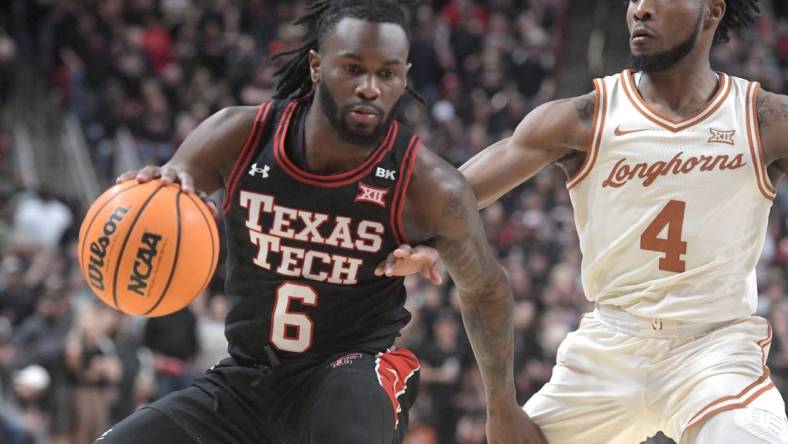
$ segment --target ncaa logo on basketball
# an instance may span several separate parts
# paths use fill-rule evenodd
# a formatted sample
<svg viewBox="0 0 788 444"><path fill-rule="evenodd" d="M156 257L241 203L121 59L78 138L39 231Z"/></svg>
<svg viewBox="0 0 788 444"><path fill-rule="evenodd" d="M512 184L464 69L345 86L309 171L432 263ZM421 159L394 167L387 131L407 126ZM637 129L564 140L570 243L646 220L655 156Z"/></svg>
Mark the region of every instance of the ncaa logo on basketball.
<svg viewBox="0 0 788 444"><path fill-rule="evenodd" d="M90 247L90 255L88 269L88 276L91 284L96 288L103 291L105 288L103 267L105 266L105 260L110 243L110 239L117 230L117 225L123 218L123 217L130 209L118 206L103 227L102 235L95 241L91 242Z"/></svg>
<svg viewBox="0 0 788 444"><path fill-rule="evenodd" d="M141 246L138 250L128 285L127 289L141 296L145 296L145 291L148 287L148 283L154 264L154 260L158 253L158 245L162 239L162 235L146 232L142 234Z"/></svg>

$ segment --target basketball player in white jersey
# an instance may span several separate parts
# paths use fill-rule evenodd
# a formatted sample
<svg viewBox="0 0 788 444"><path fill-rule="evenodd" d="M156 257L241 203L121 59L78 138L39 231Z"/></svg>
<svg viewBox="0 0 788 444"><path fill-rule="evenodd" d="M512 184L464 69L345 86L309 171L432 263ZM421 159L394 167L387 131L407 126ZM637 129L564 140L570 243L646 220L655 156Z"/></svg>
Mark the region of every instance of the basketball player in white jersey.
<svg viewBox="0 0 788 444"><path fill-rule="evenodd" d="M597 306L561 344L551 380L523 407L553 444L636 444L660 430L681 444L727 444L788 443L788 427L784 402L771 381L765 363L772 336L768 322L755 315L757 294L755 269L762 247L777 180L788 170L788 97L763 91L758 84L713 71L709 65L712 44L727 41L729 31L749 25L758 11L757 0L630 0L626 16L634 69L594 81L594 93L544 104L525 117L511 138L497 142L472 159L461 169L472 184L482 208L555 161L565 169L582 251L582 280L586 295ZM429 275L434 254L415 254L405 245L380 272L396 273L410 265Z"/></svg>

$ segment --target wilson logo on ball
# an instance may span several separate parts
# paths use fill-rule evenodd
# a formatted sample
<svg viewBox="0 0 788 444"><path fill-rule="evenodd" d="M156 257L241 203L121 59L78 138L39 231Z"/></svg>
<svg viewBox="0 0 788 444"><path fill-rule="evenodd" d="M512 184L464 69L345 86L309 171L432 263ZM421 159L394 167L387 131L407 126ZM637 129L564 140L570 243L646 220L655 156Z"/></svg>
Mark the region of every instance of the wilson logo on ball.
<svg viewBox="0 0 788 444"><path fill-rule="evenodd" d="M157 247L163 236L154 233L144 232L141 241L141 247L138 249L127 289L141 296L145 296L145 292L148 286L148 279L150 278L153 267L153 262L158 253Z"/></svg>
<svg viewBox="0 0 788 444"><path fill-rule="evenodd" d="M110 238L117 230L117 225L123 218L123 217L130 209L118 206L103 227L103 235L90 244L90 254L88 270L90 283L96 288L103 291L105 288L103 269L105 265L105 258L107 254L107 249L110 243Z"/></svg>
<svg viewBox="0 0 788 444"><path fill-rule="evenodd" d="M126 181L111 187L95 200L88 209L81 227L78 246L80 270L96 296L111 307L128 314L150 317L163 316L184 308L208 286L218 263L220 250L220 236L211 210L196 194L183 192L177 184L166 184L159 181L142 182Z"/></svg>

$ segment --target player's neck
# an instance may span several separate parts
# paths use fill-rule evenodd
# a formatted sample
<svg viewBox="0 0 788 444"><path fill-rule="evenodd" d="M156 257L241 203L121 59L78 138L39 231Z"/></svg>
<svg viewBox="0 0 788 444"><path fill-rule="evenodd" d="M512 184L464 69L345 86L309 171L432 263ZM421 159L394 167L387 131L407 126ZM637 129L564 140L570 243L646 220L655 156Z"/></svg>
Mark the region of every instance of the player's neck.
<svg viewBox="0 0 788 444"><path fill-rule="evenodd" d="M717 90L719 81L718 75L711 69L709 59L705 58L701 59L686 57L668 70L652 73L642 73L637 84L637 88L644 100L659 110L676 118L683 118L691 115L704 107Z"/></svg>
<svg viewBox="0 0 788 444"><path fill-rule="evenodd" d="M337 132L322 111L316 97L308 110L305 122L305 160L308 171L318 174L335 174L351 170L364 162L375 146L363 147L343 141Z"/></svg>

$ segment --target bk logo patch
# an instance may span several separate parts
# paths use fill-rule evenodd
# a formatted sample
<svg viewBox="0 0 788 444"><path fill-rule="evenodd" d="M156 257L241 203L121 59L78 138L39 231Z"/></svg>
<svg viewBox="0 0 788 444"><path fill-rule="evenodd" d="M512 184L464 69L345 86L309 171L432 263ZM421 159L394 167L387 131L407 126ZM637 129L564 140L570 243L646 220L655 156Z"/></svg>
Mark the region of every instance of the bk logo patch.
<svg viewBox="0 0 788 444"><path fill-rule="evenodd" d="M372 203L380 206L384 208L386 207L385 196L390 190L373 187L359 182L358 185L359 189L359 193L353 201L359 201Z"/></svg>
<svg viewBox="0 0 788 444"><path fill-rule="evenodd" d="M735 144L734 140L735 130L728 130L728 131L713 129L715 128L709 128L710 135L707 143L722 143L731 145Z"/></svg>

